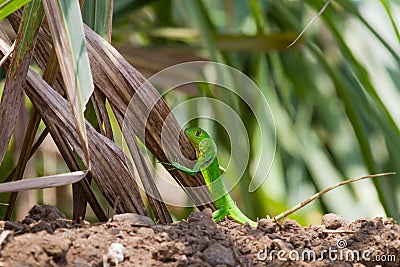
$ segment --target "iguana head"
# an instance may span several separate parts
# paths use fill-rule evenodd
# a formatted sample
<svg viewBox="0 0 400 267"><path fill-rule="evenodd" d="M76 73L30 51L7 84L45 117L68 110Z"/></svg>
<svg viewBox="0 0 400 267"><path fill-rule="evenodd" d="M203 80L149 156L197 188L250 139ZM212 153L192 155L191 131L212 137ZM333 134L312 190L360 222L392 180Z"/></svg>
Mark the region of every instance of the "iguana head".
<svg viewBox="0 0 400 267"><path fill-rule="evenodd" d="M204 169L210 165L216 157L217 151L216 145L207 132L202 129L198 127L194 127L192 128L188 128L184 131L190 142L196 151L197 158L202 160L204 165L202 165Z"/></svg>
<svg viewBox="0 0 400 267"><path fill-rule="evenodd" d="M200 142L205 139L211 139L207 132L201 128L199 127L193 127L191 128L186 128L184 132L185 134L188 138L193 147L197 148L196 149L200 146Z"/></svg>

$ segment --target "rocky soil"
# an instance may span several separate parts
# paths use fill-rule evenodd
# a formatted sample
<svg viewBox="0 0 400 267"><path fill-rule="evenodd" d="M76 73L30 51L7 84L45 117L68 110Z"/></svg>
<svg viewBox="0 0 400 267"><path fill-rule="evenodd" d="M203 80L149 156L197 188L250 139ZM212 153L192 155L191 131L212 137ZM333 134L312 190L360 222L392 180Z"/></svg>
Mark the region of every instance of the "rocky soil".
<svg viewBox="0 0 400 267"><path fill-rule="evenodd" d="M193 213L187 220L168 225L154 225L149 218L131 214L116 215L109 223L72 225L64 216L51 206L35 206L22 222L1 222L0 227L0 266L182 266L358 266L400 266L400 227L392 221L380 218L368 219L359 219L351 223L338 215L328 214L324 216L321 225L302 227L294 220L286 220L281 223L275 223L268 219L259 220L258 228L252 228L248 225L241 225L228 220L217 223L213 221L209 210Z"/></svg>

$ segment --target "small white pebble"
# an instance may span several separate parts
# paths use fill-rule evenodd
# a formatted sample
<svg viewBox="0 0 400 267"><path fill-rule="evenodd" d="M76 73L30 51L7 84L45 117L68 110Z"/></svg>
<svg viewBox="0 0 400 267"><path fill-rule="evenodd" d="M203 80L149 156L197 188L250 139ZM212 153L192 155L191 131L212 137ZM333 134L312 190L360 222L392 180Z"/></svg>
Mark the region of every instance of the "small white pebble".
<svg viewBox="0 0 400 267"><path fill-rule="evenodd" d="M125 247L122 245L118 243L112 243L108 250L108 255L109 257L114 259L117 262L122 262L124 259Z"/></svg>

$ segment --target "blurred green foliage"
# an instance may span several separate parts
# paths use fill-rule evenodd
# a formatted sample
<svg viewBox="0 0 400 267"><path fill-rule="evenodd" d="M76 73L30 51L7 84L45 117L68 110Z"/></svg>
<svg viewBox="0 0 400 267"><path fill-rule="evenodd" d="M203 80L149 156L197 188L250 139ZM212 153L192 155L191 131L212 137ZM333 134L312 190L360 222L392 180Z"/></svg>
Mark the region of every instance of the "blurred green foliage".
<svg viewBox="0 0 400 267"><path fill-rule="evenodd" d="M396 103L399 99L399 81L396 74L399 68L399 56L396 49L399 43L397 26L391 18L396 17L397 1L334 1L310 28L294 47L286 47L322 7L325 2L318 0L296 1L244 1L227 0L219 1L131 1L132 13L125 9L115 10L114 38L115 44L126 43L134 49L144 49L162 55L162 48L177 52L175 60L179 63L179 51L189 52L194 57L201 56L206 59L228 64L242 71L255 81L269 102L276 121L278 143L275 161L269 177L260 189L250 195L246 190L250 179L250 169L246 171L238 187L232 192L233 196L251 217L263 217L267 214L274 215L328 186L345 179L354 178L366 174L398 170L400 145L399 116ZM398 202L399 184L397 175L358 183L336 190L293 216L304 223L318 222L321 213L336 212L349 217L387 215L399 220ZM255 133L250 139L252 150L250 167L257 158L259 142L269 142L256 137L257 123L238 99L239 113L249 133ZM171 105L200 95L226 99L234 97L213 92L213 88L200 87L198 93L183 89L166 97ZM211 125L218 146L229 148L230 144L220 126ZM142 60L139 53L130 62L140 70ZM229 149L219 149L228 154L219 156L224 160L229 156ZM177 114L184 117L203 107L195 107L187 114ZM116 1L116 7L119 2L126 4L130 1Z"/></svg>

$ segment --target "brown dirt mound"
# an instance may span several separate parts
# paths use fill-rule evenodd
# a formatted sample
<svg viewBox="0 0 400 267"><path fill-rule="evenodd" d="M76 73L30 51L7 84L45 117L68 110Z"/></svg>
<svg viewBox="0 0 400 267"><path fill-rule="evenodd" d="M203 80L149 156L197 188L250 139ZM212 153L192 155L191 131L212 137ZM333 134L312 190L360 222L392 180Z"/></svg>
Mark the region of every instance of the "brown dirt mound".
<svg viewBox="0 0 400 267"><path fill-rule="evenodd" d="M114 221L102 224L82 225L78 228L69 226L63 215L59 214L50 207L45 209L36 207L36 211L27 216L22 223L3 223L2 232L0 236L1 253L0 258L0 266L108 266L115 266L118 258L118 266L359 266L400 266L400 227L391 221L380 218L370 219L359 219L351 223L335 214L324 215L323 225L303 227L293 220L287 220L282 223L274 223L268 219L261 219L257 229L226 220L217 224L213 221L209 210L192 214L187 220L169 225L155 225L147 218L135 215L124 215L116 216ZM33 229L41 229L36 225L47 225L37 232ZM14 229L10 231L3 228ZM42 214L40 219L37 214Z"/></svg>

